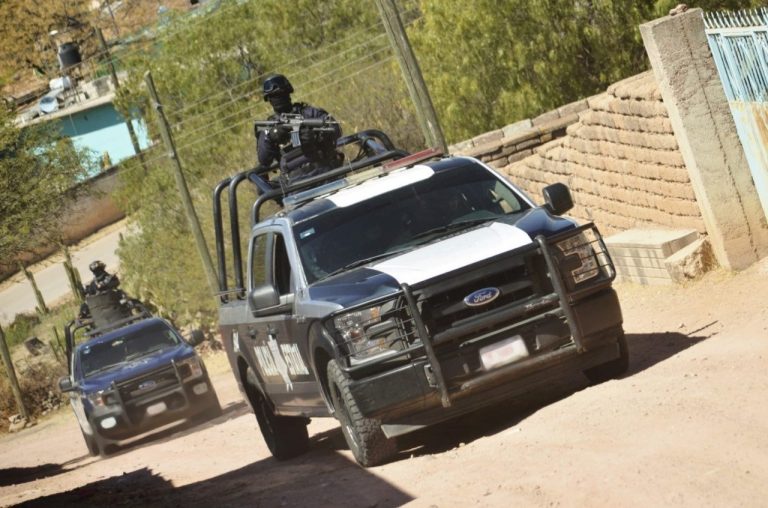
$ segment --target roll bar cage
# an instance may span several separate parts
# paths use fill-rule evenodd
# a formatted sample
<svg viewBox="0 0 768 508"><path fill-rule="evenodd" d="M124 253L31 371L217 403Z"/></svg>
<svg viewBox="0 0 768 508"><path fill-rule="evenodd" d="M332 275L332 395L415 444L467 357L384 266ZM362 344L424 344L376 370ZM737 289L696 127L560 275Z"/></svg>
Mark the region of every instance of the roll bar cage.
<svg viewBox="0 0 768 508"><path fill-rule="evenodd" d="M219 288L218 295L223 303L227 302L230 294L234 293L236 298L243 299L245 294L239 223L237 189L242 182L247 181L255 186L258 196L252 206L250 217L252 226L259 222L261 209L266 202L273 201L282 206L284 198L342 178L349 174L364 168L382 164L387 161L408 157L409 153L396 148L384 132L370 128L338 139L336 145L337 149L355 143L359 144L361 156L349 163L320 175L301 180L283 188L278 182L269 180L269 173L279 169L277 163L268 167L258 166L223 179L215 187L213 193L213 216L218 270ZM232 263L235 288L229 289L228 285L221 197L227 189L229 212L229 220L232 249Z"/></svg>

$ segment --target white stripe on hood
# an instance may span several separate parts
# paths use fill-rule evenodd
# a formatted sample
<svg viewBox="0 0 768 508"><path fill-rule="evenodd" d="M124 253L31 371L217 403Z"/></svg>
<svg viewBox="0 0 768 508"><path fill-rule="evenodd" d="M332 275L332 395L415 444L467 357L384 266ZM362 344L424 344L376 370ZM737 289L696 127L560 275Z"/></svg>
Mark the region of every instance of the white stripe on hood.
<svg viewBox="0 0 768 508"><path fill-rule="evenodd" d="M390 275L400 283L415 284L439 275L532 243L530 236L517 227L502 223L494 223L442 241L431 244L371 266L371 268Z"/></svg>

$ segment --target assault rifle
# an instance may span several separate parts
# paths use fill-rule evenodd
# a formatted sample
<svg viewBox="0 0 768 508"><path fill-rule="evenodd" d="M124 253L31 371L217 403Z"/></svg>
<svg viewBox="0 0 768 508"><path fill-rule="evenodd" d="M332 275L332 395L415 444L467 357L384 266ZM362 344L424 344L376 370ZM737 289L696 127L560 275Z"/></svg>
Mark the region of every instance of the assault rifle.
<svg viewBox="0 0 768 508"><path fill-rule="evenodd" d="M289 138L292 148L299 148L302 144L301 135L302 131L309 131L315 133L319 133L324 132L329 133L340 132L339 126L339 122L331 118L323 119L307 119L298 114L292 114L284 113L279 115L278 120L255 121L255 134L257 138L261 131L267 131L267 136L272 137L272 133L276 133L276 139L285 139L285 135L289 133ZM286 143L284 141L279 144Z"/></svg>

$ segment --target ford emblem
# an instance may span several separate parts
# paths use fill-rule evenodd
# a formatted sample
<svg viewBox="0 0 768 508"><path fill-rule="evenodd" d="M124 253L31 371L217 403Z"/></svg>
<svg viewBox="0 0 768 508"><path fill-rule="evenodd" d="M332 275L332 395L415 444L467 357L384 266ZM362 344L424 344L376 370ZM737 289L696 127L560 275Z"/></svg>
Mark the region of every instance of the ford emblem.
<svg viewBox="0 0 768 508"><path fill-rule="evenodd" d="M485 288L473 292L465 297L463 300L466 305L470 307L478 307L489 303L495 300L500 294L500 289L493 287Z"/></svg>
<svg viewBox="0 0 768 508"><path fill-rule="evenodd" d="M143 382L138 386L138 390L142 391L149 390L155 387L157 383L153 380L149 380L144 382Z"/></svg>

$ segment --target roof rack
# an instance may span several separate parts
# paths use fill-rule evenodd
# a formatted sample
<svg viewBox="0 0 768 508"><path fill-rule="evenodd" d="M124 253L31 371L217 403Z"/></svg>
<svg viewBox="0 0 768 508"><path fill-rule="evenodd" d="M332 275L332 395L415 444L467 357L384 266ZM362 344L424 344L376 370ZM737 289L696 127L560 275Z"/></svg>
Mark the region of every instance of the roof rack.
<svg viewBox="0 0 768 508"><path fill-rule="evenodd" d="M247 180L255 186L259 195L253 204L250 217L252 226L259 222L261 208L267 201L274 201L283 206L288 202L289 206L294 207L312 198L312 190L321 185L342 181L336 184L341 189L344 177L361 169L410 156L407 152L397 149L386 134L378 130L369 129L341 138L337 142L337 149L357 142L364 156L350 163L317 176L304 179L283 188L268 179L269 173L278 169L276 164L269 167L258 167L238 173L219 182L213 192L213 214L216 249L218 265L219 297L225 303L233 292L238 299L244 298L245 294L239 226L237 188L242 182ZM223 228L221 198L224 189L228 190L229 217L232 251L234 287L231 291L228 287Z"/></svg>

